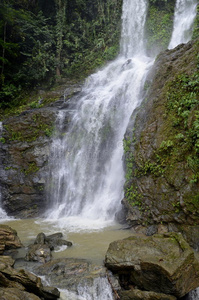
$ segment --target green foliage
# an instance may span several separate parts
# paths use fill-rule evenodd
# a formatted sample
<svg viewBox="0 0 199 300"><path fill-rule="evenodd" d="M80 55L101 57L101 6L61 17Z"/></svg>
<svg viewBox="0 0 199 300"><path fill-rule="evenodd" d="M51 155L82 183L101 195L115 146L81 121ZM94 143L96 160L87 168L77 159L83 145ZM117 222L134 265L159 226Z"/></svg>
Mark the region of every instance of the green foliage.
<svg viewBox="0 0 199 300"><path fill-rule="evenodd" d="M33 163L30 163L26 166L28 167L22 170L22 172L26 175L27 175L35 173L39 170L39 167L37 166L35 162L31 162Z"/></svg>
<svg viewBox="0 0 199 300"><path fill-rule="evenodd" d="M194 174L191 176L190 181L192 183L196 183L199 178L199 109L198 100L199 84L198 86L199 78L199 73L197 70L194 74L190 75L182 74L177 76L168 86L167 101L167 112L169 116L172 116L172 125L175 129L175 138L178 142L175 146L175 156L179 152L182 156L187 162L187 164Z"/></svg>
<svg viewBox="0 0 199 300"><path fill-rule="evenodd" d="M35 112L32 116L32 124L30 127L29 124L27 129L26 125L24 128L16 128L9 124L10 125L4 125L5 130L4 133L3 137L3 141L11 141L26 142L30 142L34 141L40 137L44 137L46 136L50 137L53 135L54 129L54 124L53 120L46 122L46 119L42 117L43 116L39 113Z"/></svg>
<svg viewBox="0 0 199 300"><path fill-rule="evenodd" d="M0 108L4 109L8 107L12 107L21 104L20 98L22 91L54 84L57 79L61 76L66 77L83 78L96 68L100 66L107 60L113 59L118 54L120 31L120 24L122 0L100 0L96 2L89 0L77 0L71 1L61 0L35 1L21 0L17 1L9 0L0 2Z"/></svg>
<svg viewBox="0 0 199 300"><path fill-rule="evenodd" d="M132 185L130 187L126 187L125 192L125 197L129 203L130 204L134 207L136 206L137 207L142 208L142 195L138 192L136 187Z"/></svg>
<svg viewBox="0 0 199 300"><path fill-rule="evenodd" d="M148 13L146 21L146 26L147 48L149 52L149 53L156 54L162 50L167 49L171 35L173 26L173 18L175 5L175 1L169 0L150 0L149 3L150 3L148 11Z"/></svg>

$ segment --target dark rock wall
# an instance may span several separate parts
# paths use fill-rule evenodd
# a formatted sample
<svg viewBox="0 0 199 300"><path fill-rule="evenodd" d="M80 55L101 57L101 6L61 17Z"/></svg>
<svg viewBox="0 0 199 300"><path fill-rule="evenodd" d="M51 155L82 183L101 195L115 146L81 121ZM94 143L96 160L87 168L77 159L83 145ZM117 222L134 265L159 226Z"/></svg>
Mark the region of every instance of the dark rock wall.
<svg viewBox="0 0 199 300"><path fill-rule="evenodd" d="M41 108L43 109L38 109L27 111L18 116L14 116L7 119L3 122L3 128L0 151L0 182L2 198L2 205L9 215L13 215L17 217L34 217L43 212L47 204L45 193L45 184L48 172L48 162L50 151L51 138L53 134L56 115L56 109L52 108Z"/></svg>

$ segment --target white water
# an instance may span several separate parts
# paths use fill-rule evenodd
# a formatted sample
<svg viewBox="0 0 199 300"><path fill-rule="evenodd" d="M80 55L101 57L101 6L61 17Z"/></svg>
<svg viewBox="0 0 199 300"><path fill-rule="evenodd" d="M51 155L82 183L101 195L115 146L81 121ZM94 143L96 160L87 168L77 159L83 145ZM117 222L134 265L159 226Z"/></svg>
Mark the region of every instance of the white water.
<svg viewBox="0 0 199 300"><path fill-rule="evenodd" d="M191 40L193 29L193 25L197 12L197 7L198 1L196 0L177 0L176 3L175 13L174 18L174 24L172 36L170 43L168 48L171 49L175 48L178 45L182 43L186 43Z"/></svg>
<svg viewBox="0 0 199 300"><path fill-rule="evenodd" d="M114 220L115 213L120 209L120 203L123 197L124 172L122 163L123 149L123 138L131 115L135 108L139 105L141 100L140 96L147 73L153 62L145 55L144 46L144 28L147 6L147 0L125 0L123 6L121 49L121 53L118 58L103 69L90 76L83 88L78 104L73 113L70 127L64 137L55 139L53 146L53 154L52 158L53 166L51 177L51 198L52 208L48 215L49 219L59 220L62 226L72 226L76 230L83 227L95 229L106 226ZM59 127L63 127L63 121L68 111L60 111L58 118Z"/></svg>
<svg viewBox="0 0 199 300"><path fill-rule="evenodd" d="M6 212L2 209L1 205L2 201L2 197L1 186L0 184L0 220L3 219L3 220L8 219L10 218L8 217ZM3 125L1 121L0 124L0 138L2 137Z"/></svg>

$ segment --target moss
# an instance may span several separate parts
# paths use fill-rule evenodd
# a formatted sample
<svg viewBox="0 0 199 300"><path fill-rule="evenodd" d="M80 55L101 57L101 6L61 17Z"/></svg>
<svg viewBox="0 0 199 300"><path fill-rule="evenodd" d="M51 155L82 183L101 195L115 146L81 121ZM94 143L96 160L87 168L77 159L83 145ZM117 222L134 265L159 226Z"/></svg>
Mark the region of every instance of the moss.
<svg viewBox="0 0 199 300"><path fill-rule="evenodd" d="M173 18L175 5L175 1L169 0L165 0L167 1L149 1L149 7L146 22L147 49L149 53L156 54L162 50L167 49L170 39L172 31L173 25ZM154 49L154 45L156 45L156 49Z"/></svg>
<svg viewBox="0 0 199 300"><path fill-rule="evenodd" d="M154 68L156 72L153 82L149 86L144 104L139 109L133 125L135 129L135 139L131 134L124 144L125 154L126 180L124 188L125 192L125 199L129 199L128 203L133 207L135 201L141 202L141 215L138 220L139 224L144 224L144 221L151 215L150 223L163 221L164 223L173 222L184 222L189 224L198 223L198 212L199 160L199 106L198 102L199 88L198 84L199 78L199 58L198 54L199 44L198 40L183 46L179 46L177 50L167 51L159 55ZM194 217L187 218L188 212L192 213ZM129 125L128 133L132 130ZM191 191L190 196L187 191ZM145 211L145 207L150 209Z"/></svg>
<svg viewBox="0 0 199 300"><path fill-rule="evenodd" d="M193 213L198 212L199 212L199 193L195 194L194 192L189 192L185 194L183 198L184 198L184 200L186 207L187 210ZM194 215L190 216L193 217L193 216Z"/></svg>
<svg viewBox="0 0 199 300"><path fill-rule="evenodd" d="M45 136L49 137L53 134L54 130L54 119L49 116L42 115L42 111L36 111L34 112L27 113L27 118L25 115L24 120L22 118L20 123L19 121L18 123L17 117L14 122L14 124L9 122L9 123L4 125L3 139L6 141L30 142L34 141L40 137L44 137Z"/></svg>
<svg viewBox="0 0 199 300"><path fill-rule="evenodd" d="M27 167L26 168L21 170L25 175L27 175L35 173L38 171L39 171L39 167L37 166L35 162L31 162L33 163L28 163Z"/></svg>

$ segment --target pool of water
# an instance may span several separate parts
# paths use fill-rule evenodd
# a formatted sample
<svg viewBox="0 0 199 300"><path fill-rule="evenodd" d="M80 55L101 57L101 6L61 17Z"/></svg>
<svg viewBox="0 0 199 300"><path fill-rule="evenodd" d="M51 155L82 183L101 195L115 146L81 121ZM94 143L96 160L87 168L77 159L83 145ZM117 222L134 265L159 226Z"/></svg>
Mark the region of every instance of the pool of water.
<svg viewBox="0 0 199 300"><path fill-rule="evenodd" d="M92 229L88 226L93 224L83 224L83 220L77 224L75 219L73 223L73 226L71 226L72 221L71 218L68 222L61 222L62 225L60 227L60 222L54 221L49 221L41 219L25 219L21 220L12 220L1 222L11 227L16 230L21 241L25 247L33 243L38 233L43 232L48 235L58 232L63 232L63 239L73 242L73 246L68 248L64 247L57 248L52 252L53 258L68 257L79 258L83 258L88 259L96 263L103 263L104 257L109 245L112 241L125 238L131 235L131 231L122 227L122 226L116 223L108 224L104 224L104 228L101 224L95 222ZM18 257L25 257L26 250L26 249L19 250ZM66 223L69 225L67 227Z"/></svg>

